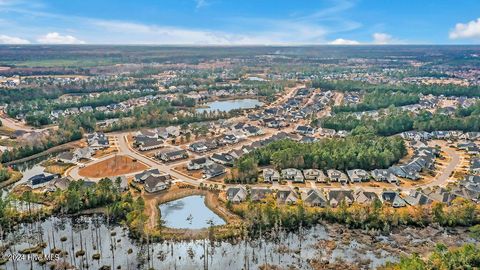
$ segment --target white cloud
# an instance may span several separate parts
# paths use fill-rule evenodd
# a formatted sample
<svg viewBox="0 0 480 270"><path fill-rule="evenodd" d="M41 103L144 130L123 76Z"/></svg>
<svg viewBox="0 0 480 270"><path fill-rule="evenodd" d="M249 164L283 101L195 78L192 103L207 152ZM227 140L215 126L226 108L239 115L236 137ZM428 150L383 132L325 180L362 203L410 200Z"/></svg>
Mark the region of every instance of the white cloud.
<svg viewBox="0 0 480 270"><path fill-rule="evenodd" d="M28 40L17 37L15 37L4 35L0 35L0 44L28 44L30 43Z"/></svg>
<svg viewBox="0 0 480 270"><path fill-rule="evenodd" d="M45 35L38 38L36 42L43 44L85 44L85 42L74 37L70 35L62 35L57 32L50 32Z"/></svg>
<svg viewBox="0 0 480 270"><path fill-rule="evenodd" d="M143 24L120 21L98 20L89 20L94 29L101 31L110 37L109 43L138 44L170 44L193 45L250 45L254 44L271 45L282 45L312 43L321 43L326 32L322 27L305 23L268 20L255 21L250 23L260 23L268 28L266 31L258 30L234 33L228 32L207 30Z"/></svg>
<svg viewBox="0 0 480 270"><path fill-rule="evenodd" d="M28 22L21 24L14 20L16 24L9 26L10 32L4 34L20 33L31 40L38 43L61 44L84 43L82 40L55 32L39 37L40 33L45 33L47 29L55 29L59 32L65 34L64 30L56 28L61 25L71 33L87 39L89 44L152 44L207 45L282 45L327 44L326 36L360 28L360 24L345 17L343 12L355 6L356 0L332 0L330 5L307 14L297 14L293 16L285 16L280 19L247 17L219 17L226 23L222 30L205 28L176 26L160 24L147 24L136 22L72 16L46 12L45 9L34 8L26 4L18 8L0 9L0 16L8 11L20 18L37 18L33 20L22 19ZM214 0L189 0L195 3L197 8L212 4ZM0 1L28 1L26 0L0 0ZM228 28L233 25L233 29Z"/></svg>
<svg viewBox="0 0 480 270"><path fill-rule="evenodd" d="M480 18L476 19L478 20L473 20L465 24L463 23L458 23L456 24L454 29L450 31L449 36L450 39L480 39Z"/></svg>
<svg viewBox="0 0 480 270"><path fill-rule="evenodd" d="M197 10L198 9L199 9L203 7L207 6L210 4L205 0L195 0Z"/></svg>
<svg viewBox="0 0 480 270"><path fill-rule="evenodd" d="M333 41L329 42L329 44L334 45L358 45L361 43L355 40L351 40L340 38L338 38Z"/></svg>
<svg viewBox="0 0 480 270"><path fill-rule="evenodd" d="M384 33L374 33L372 37L373 37L373 43L376 44L383 45L392 43L394 41L391 35Z"/></svg>

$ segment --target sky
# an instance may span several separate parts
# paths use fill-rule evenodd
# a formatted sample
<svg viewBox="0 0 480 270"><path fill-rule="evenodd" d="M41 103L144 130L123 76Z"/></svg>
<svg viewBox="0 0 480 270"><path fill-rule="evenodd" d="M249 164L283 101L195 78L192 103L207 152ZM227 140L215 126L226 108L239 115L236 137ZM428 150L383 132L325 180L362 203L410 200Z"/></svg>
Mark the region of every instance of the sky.
<svg viewBox="0 0 480 270"><path fill-rule="evenodd" d="M343 45L394 44L480 44L480 0L133 0L0 0L0 44L148 44L171 45L322 45L326 44Z"/></svg>

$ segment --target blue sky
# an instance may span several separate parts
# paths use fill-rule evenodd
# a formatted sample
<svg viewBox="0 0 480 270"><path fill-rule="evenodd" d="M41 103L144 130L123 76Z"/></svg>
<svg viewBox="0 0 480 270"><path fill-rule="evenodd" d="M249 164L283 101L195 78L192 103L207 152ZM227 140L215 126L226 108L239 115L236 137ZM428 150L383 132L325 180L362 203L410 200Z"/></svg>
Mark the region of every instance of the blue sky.
<svg viewBox="0 0 480 270"><path fill-rule="evenodd" d="M317 44L480 44L480 0L237 0L51 0L0 0L0 44L71 44L75 43L94 44L171 44L194 45L284 45Z"/></svg>

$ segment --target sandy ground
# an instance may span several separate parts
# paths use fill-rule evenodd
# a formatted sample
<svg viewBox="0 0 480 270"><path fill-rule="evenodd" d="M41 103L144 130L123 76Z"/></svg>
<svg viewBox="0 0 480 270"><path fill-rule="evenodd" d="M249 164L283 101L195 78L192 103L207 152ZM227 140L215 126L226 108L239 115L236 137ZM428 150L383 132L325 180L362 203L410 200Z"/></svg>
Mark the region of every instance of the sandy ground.
<svg viewBox="0 0 480 270"><path fill-rule="evenodd" d="M116 176L128 174L142 171L149 168L142 163L138 162L134 162L134 160L127 156L119 155L114 157L113 157L86 167L79 170L79 175L86 177L99 178L103 177Z"/></svg>

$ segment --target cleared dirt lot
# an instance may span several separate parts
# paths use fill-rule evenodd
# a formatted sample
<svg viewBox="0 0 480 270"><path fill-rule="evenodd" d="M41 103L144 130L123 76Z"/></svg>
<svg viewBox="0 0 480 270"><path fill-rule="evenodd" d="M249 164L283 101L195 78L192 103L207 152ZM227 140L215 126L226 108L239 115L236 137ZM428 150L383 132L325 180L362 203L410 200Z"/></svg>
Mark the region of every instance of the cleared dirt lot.
<svg viewBox="0 0 480 270"><path fill-rule="evenodd" d="M99 178L104 177L114 176L118 176L142 171L149 168L145 164L135 161L131 158L127 156L121 155L116 156L94 164L88 166L79 170L79 175L85 177Z"/></svg>

